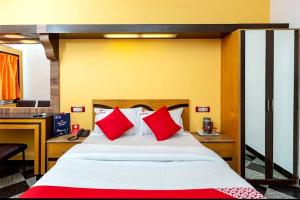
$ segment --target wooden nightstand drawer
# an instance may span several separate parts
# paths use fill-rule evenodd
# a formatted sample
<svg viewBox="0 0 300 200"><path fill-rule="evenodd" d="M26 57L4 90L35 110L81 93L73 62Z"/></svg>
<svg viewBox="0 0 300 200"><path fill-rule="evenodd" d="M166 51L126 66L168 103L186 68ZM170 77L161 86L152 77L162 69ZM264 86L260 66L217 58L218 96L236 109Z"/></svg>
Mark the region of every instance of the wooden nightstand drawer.
<svg viewBox="0 0 300 200"><path fill-rule="evenodd" d="M78 143L48 143L47 148L47 152L48 158L58 158L60 157L67 151L72 147Z"/></svg>
<svg viewBox="0 0 300 200"><path fill-rule="evenodd" d="M220 156L223 158L232 158L233 156L233 143L201 143L204 145L215 152Z"/></svg>

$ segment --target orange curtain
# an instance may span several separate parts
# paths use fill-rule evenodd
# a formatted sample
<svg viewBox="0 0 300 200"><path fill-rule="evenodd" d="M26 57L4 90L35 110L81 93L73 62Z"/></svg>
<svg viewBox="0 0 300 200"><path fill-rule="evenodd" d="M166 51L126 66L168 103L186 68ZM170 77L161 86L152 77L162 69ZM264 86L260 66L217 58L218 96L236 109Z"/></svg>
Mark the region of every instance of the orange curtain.
<svg viewBox="0 0 300 200"><path fill-rule="evenodd" d="M19 98L20 98L20 88L18 70L18 56L16 56L4 53L0 53L0 100L13 100Z"/></svg>

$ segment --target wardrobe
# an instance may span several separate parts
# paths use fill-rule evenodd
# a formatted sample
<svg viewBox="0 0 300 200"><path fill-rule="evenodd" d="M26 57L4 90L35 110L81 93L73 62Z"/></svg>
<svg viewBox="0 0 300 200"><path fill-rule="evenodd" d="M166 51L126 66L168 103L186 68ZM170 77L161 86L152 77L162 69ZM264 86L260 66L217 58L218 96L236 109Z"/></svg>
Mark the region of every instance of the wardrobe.
<svg viewBox="0 0 300 200"><path fill-rule="evenodd" d="M255 30L238 30L222 38L221 100L221 116L222 132L230 135L235 138L236 144L235 153L236 157L235 164L237 171L245 178L251 182L255 183L276 184L295 184L298 180L298 126L299 122L298 113L298 101L299 89L298 85L299 67L299 30L285 29L266 30L259 29Z"/></svg>

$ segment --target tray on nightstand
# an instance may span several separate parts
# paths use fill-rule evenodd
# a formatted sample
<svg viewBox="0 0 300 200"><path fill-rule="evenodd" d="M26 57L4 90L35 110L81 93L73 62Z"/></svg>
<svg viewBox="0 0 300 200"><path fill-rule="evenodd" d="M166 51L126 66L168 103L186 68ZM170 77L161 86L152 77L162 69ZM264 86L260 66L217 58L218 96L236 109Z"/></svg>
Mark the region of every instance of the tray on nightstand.
<svg viewBox="0 0 300 200"><path fill-rule="evenodd" d="M198 131L196 131L197 134L201 136L219 136L220 134L220 133L212 131L214 132L210 133L206 133L202 130Z"/></svg>

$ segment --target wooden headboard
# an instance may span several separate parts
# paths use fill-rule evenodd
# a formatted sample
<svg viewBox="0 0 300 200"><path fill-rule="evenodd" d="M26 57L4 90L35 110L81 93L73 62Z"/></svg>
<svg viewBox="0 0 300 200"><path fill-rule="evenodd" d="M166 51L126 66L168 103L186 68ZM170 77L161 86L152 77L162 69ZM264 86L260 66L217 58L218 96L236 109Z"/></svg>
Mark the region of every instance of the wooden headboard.
<svg viewBox="0 0 300 200"><path fill-rule="evenodd" d="M184 128L185 130L189 130L189 100L187 99L144 99L138 100L140 99L120 100L121 99L106 100L100 99L102 100L93 100L93 108L104 108L108 109L109 108L113 108L117 106L120 108L127 108L142 107L148 110L156 110L162 107L163 106L165 106L170 110L178 108L183 107L183 113L182 115ZM93 125L94 127L94 122L95 116L94 109L93 110Z"/></svg>

